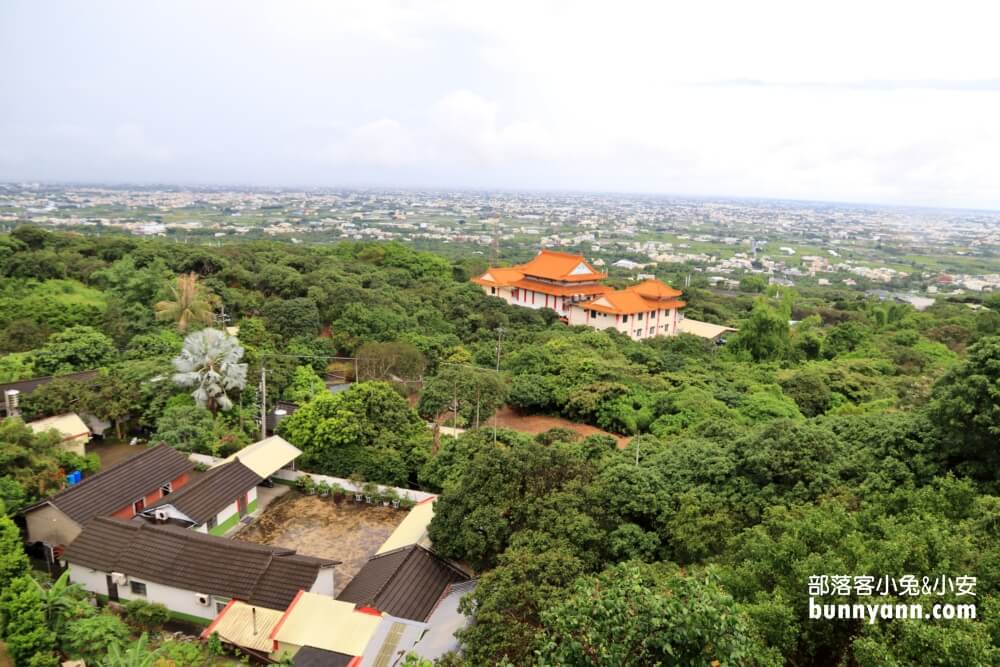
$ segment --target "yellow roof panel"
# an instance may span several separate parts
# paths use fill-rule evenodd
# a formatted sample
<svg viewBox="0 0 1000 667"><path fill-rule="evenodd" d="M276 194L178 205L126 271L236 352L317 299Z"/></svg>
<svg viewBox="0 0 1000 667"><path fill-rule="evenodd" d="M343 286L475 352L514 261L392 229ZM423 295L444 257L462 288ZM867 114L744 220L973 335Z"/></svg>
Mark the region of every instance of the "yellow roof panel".
<svg viewBox="0 0 1000 667"><path fill-rule="evenodd" d="M64 440L74 438L85 436L89 438L90 434L89 428L77 414L73 413L67 413L30 422L27 424L34 432L39 433L45 432L51 429L55 429L61 435Z"/></svg>
<svg viewBox="0 0 1000 667"><path fill-rule="evenodd" d="M252 605L234 599L204 632L202 637L207 637L216 632L222 640L238 646L269 653L273 650L273 640L269 637L283 617L285 612Z"/></svg>
<svg viewBox="0 0 1000 667"><path fill-rule="evenodd" d="M677 322L677 330L681 333L686 333L705 338L713 339L725 333L738 331L734 328L685 318Z"/></svg>
<svg viewBox="0 0 1000 667"><path fill-rule="evenodd" d="M230 462L238 458L241 463L258 475L263 478L269 477L292 461L301 454L300 450L280 437L275 435L247 446L225 459L222 463Z"/></svg>
<svg viewBox="0 0 1000 667"><path fill-rule="evenodd" d="M355 610L355 604L337 600L327 596L308 592L301 592L289 607L283 619L272 633L272 639L283 643L301 647L308 646L360 657L382 619L383 616Z"/></svg>
<svg viewBox="0 0 1000 667"><path fill-rule="evenodd" d="M434 499L429 499L414 506L403 520L381 546L376 553L376 555L422 542L427 533L427 528L434 515L433 505Z"/></svg>

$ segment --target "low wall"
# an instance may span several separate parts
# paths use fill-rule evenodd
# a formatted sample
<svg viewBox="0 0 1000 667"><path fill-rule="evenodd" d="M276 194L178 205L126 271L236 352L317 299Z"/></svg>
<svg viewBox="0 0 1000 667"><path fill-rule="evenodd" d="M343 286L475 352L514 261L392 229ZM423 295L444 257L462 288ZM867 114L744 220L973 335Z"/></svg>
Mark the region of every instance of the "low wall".
<svg viewBox="0 0 1000 667"><path fill-rule="evenodd" d="M348 479L288 469L281 469L272 476L276 479L292 483L304 475L310 475L315 483L324 482L331 485L336 484L351 492L361 492L360 488ZM381 485L377 485L381 493L392 489L401 498L409 498L416 502L420 502L429 498L436 498L437 494L421 491ZM191 453L188 458L196 463L212 466L224 460L223 459L201 454Z"/></svg>

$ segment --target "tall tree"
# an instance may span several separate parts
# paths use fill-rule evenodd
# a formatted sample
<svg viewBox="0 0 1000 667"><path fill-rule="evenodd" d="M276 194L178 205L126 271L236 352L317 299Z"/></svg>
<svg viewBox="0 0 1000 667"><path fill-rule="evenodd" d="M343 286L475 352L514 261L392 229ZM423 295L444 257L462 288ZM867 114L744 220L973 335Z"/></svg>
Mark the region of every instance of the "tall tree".
<svg viewBox="0 0 1000 667"><path fill-rule="evenodd" d="M733 343L734 348L748 351L754 361L765 361L783 358L788 352L790 341L788 317L782 310L773 307L763 300L758 300L753 307L750 317L741 328Z"/></svg>
<svg viewBox="0 0 1000 667"><path fill-rule="evenodd" d="M68 328L50 337L42 348L33 353L35 372L44 375L53 375L91 369L104 366L114 361L116 353L113 343L109 338L92 327L80 325Z"/></svg>
<svg viewBox="0 0 1000 667"><path fill-rule="evenodd" d="M201 286L198 282L198 275L193 273L177 276L175 284L168 285L172 300L161 301L155 304L156 318L162 320L169 320L175 322L179 331L184 332L193 324L211 325L214 321L214 305L217 298Z"/></svg>
<svg viewBox="0 0 1000 667"><path fill-rule="evenodd" d="M187 335L180 355L172 361L177 372L173 376L174 382L182 386L195 388L192 394L197 404L215 413L221 410L229 410L233 403L226 392L245 388L247 376L247 364L240 362L244 352L236 338L216 329L204 329Z"/></svg>
<svg viewBox="0 0 1000 667"><path fill-rule="evenodd" d="M747 620L739 614L734 601L711 577L684 576L661 564L624 563L610 568L598 576L582 577L576 581L567 598L542 611L543 630L540 651L540 664L621 667L663 664L692 666L711 664L742 665L782 665L775 651L767 652L750 637Z"/></svg>
<svg viewBox="0 0 1000 667"><path fill-rule="evenodd" d="M490 417L506 401L507 389L502 377L491 369L457 366L446 366L428 383L421 395L417 410L424 419L435 420L444 412L451 412L456 418L456 426L463 425L478 426Z"/></svg>
<svg viewBox="0 0 1000 667"><path fill-rule="evenodd" d="M967 360L947 373L935 387L931 413L940 428L944 441L949 447L947 453L953 464L962 468L972 468L975 474L998 479L997 466L1000 461L1000 448L997 443L1000 435L1000 337L986 337L970 347Z"/></svg>

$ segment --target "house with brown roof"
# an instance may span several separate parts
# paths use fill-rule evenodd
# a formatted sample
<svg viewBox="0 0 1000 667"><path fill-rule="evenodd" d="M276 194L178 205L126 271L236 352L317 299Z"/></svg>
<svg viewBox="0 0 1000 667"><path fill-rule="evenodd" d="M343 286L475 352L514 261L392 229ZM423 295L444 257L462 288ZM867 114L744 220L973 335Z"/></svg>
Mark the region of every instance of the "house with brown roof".
<svg viewBox="0 0 1000 667"><path fill-rule="evenodd" d="M465 572L425 547L414 544L405 547L377 554L370 559L340 593L336 599L349 602L405 619L425 622L450 585L466 581L470 578Z"/></svg>
<svg viewBox="0 0 1000 667"><path fill-rule="evenodd" d="M185 455L166 445L161 444L145 450L134 456L84 479L79 483L22 511L26 522L28 543L44 543L50 557L58 557L64 547L76 539L85 524L95 517L110 516L128 519L165 496L181 490L188 482L194 465Z"/></svg>
<svg viewBox="0 0 1000 667"><path fill-rule="evenodd" d="M44 376L7 383L0 384L0 415L6 417L19 415L18 405L20 400L29 395L40 387L57 380L66 380L82 382L90 380L98 376L99 370L89 370L56 376Z"/></svg>
<svg viewBox="0 0 1000 667"><path fill-rule="evenodd" d="M100 596L113 600L139 599L164 604L176 618L200 624L210 623L233 599L275 610L285 610L302 590L332 599L335 592L334 571L337 561L301 555L290 549L220 538L173 525L99 517L88 522L78 537L66 549L62 559L67 563L71 581Z"/></svg>
<svg viewBox="0 0 1000 667"><path fill-rule="evenodd" d="M162 523L170 523L213 535L224 535L237 526L241 520L256 511L258 505L257 486L263 482L263 478L241 462L238 457L231 461L216 466L208 470L179 491L164 497L157 502L147 506L140 514L145 519Z"/></svg>

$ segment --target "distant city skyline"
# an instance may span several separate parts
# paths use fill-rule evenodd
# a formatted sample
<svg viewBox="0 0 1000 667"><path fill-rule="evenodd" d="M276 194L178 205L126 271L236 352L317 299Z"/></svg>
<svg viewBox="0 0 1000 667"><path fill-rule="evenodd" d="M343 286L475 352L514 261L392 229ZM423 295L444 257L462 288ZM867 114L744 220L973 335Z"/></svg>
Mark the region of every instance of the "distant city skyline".
<svg viewBox="0 0 1000 667"><path fill-rule="evenodd" d="M0 181L113 184L594 192L712 198L738 198L1000 210L1000 47L992 36L999 10L969 2L922 6L914 3L840 3L831 14L796 2L726 3L673 8L651 3L552 3L368 2L279 3L247 2L102 3L100 12L85 4L10 2L0 7L0 85L7 103L0 107Z"/></svg>

